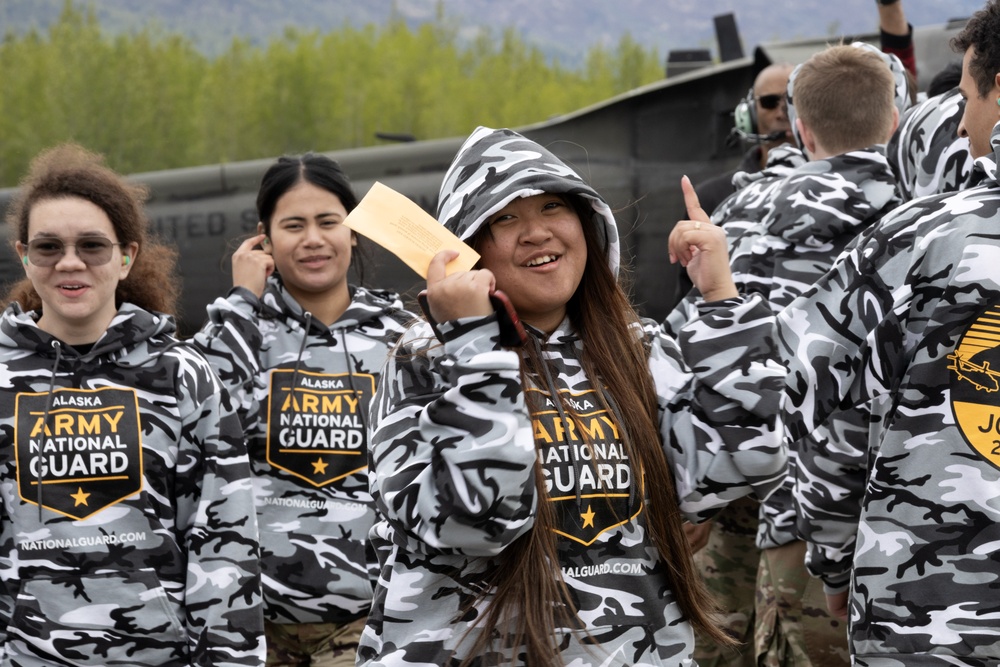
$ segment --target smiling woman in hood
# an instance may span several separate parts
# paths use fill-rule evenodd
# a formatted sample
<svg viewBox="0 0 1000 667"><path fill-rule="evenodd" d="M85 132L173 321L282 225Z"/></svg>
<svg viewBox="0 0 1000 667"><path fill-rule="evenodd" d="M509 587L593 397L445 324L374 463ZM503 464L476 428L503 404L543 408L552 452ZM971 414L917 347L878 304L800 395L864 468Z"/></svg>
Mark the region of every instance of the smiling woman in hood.
<svg viewBox="0 0 1000 667"><path fill-rule="evenodd" d="M732 286L723 233L705 220L687 221L683 260L712 303L675 341L654 322L639 319L618 282L618 234L610 207L598 193L549 150L512 131L478 128L463 145L442 182L439 221L481 253L474 271L447 273L451 253L437 254L428 269L427 304L436 329L424 322L407 331L383 372L373 413L371 489L384 519L373 527L372 541L381 563L381 575L359 653L359 665L465 664L692 665L692 623L726 641L711 623L712 606L695 573L680 519L703 520L731 500L752 492L764 497L782 475L786 456L774 426L781 369L773 360L772 318L758 299L743 301ZM505 347L489 295L504 291L528 330L524 346Z"/></svg>

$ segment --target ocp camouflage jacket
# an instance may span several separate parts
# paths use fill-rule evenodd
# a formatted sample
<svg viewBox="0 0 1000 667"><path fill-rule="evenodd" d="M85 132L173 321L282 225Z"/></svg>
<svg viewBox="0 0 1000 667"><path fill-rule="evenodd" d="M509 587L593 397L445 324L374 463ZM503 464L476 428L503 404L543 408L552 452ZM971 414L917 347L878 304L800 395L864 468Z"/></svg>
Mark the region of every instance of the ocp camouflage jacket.
<svg viewBox="0 0 1000 667"><path fill-rule="evenodd" d="M382 569L375 600L359 649L359 665L458 665L468 655L482 608L467 609L502 552L533 527L539 501L553 503L561 574L577 604L580 628L554 628L565 665L692 665L693 635L668 586L665 569L647 533L648 485L662 482L643 479L625 453L617 417L597 396L604 389L581 369L582 341L567 319L549 336L532 330L530 344L536 344L550 371L523 390L518 351L501 347L496 316L441 323L442 345L425 323L411 329L389 361L379 386L374 413L372 491L384 518L372 530ZM692 521L707 518L731 500L752 492L765 497L785 473L785 451L774 431L774 388L784 374L771 358L771 315L759 298L718 303L684 331L678 343L649 320L634 329L649 345L648 367L656 388L662 448L675 478L681 512ZM480 128L467 142L449 173L461 182L444 185L440 219L463 238L505 201L534 192L573 192L591 202L595 216L584 224L602 225L610 265L617 266L617 234L608 205L559 160L511 131ZM547 500L536 496L535 459L546 477ZM589 444L563 413L563 403L573 410L589 438ZM521 655L495 655L500 664L524 664Z"/></svg>
<svg viewBox="0 0 1000 667"><path fill-rule="evenodd" d="M125 303L94 347L82 355L37 327L38 313L23 313L15 303L0 318L0 497L3 509L0 519L0 641L3 665L263 665L264 647L256 520L253 514L249 465L238 419L230 401L205 359L188 345L175 339L172 320Z"/></svg>
<svg viewBox="0 0 1000 667"><path fill-rule="evenodd" d="M277 623L346 623L367 615L377 570L374 556L367 550L367 535L376 516L368 485L367 424L369 405L386 356L413 315L406 311L395 294L351 286L352 300L344 314L330 328L311 318L285 289L277 275L270 277L262 299L241 288L209 305L207 323L193 339L237 399L248 440L260 530L265 617Z"/></svg>
<svg viewBox="0 0 1000 667"><path fill-rule="evenodd" d="M993 155L976 161L988 179L981 185L955 194L926 197L902 206L868 230L812 289L789 305L779 316L784 355L789 366L786 413L789 436L797 440L826 420L836 407L887 397L868 471L851 466L844 470L822 451L799 451L802 466L817 471L807 485L797 487L798 500L818 527L813 539L822 539L825 526L836 536L843 521L859 521L852 573L851 643L859 664L885 667L907 665L992 665L1000 663L1000 611L998 546L1000 539L1000 354L1000 182L997 171L1000 125L992 133ZM841 503L839 491L846 475L861 476L862 506ZM829 586L843 585L846 573L819 571ZM836 555L843 545L819 544Z"/></svg>

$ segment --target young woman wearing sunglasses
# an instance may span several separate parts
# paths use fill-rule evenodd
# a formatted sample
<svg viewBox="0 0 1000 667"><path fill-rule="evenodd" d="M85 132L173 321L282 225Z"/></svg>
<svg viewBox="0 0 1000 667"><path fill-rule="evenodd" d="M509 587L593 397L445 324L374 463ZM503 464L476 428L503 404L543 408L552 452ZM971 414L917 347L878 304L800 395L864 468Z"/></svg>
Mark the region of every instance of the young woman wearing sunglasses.
<svg viewBox="0 0 1000 667"><path fill-rule="evenodd" d="M11 664L261 665L264 652L256 521L246 510L253 503L248 460L236 411L204 357L173 336L172 310L177 291L172 276L175 252L146 240L147 221L142 209L144 192L103 165L100 157L68 144L38 155L7 216L27 278L12 289L0 325L0 519L0 663Z"/></svg>

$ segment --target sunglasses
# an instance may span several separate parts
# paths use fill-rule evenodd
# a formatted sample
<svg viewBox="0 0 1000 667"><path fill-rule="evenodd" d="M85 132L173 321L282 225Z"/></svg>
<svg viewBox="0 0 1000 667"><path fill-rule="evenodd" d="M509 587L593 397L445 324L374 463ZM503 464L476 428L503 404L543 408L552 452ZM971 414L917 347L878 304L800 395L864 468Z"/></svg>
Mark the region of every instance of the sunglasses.
<svg viewBox="0 0 1000 667"><path fill-rule="evenodd" d="M105 265L111 260L113 247L124 245L103 237L84 237L79 239L74 243L66 243L60 239L54 238L45 238L32 240L27 245L27 259L32 265L40 267L53 267L65 256L67 246L73 246L78 258L89 267Z"/></svg>
<svg viewBox="0 0 1000 667"><path fill-rule="evenodd" d="M763 95L756 98L761 107L768 110L772 110L777 108L781 102L785 100L785 95L777 94L771 94L767 95Z"/></svg>

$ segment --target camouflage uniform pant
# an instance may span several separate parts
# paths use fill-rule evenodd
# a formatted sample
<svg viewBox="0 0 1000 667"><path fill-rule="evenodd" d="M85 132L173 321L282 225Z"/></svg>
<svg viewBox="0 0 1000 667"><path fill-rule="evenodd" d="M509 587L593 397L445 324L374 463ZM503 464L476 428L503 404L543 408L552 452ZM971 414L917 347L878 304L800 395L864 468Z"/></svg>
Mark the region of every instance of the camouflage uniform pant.
<svg viewBox="0 0 1000 667"><path fill-rule="evenodd" d="M757 628L755 640L758 663L761 667L844 667L850 664L846 623L838 620L829 613L821 581L810 576L804 564L806 546L804 542L794 542L787 545L762 551L757 590L756 621Z"/></svg>
<svg viewBox="0 0 1000 667"><path fill-rule="evenodd" d="M758 522L758 502L750 497L744 497L728 505L715 517L707 545L695 554L695 562L711 592L723 612L722 623L726 632L741 644L734 647L722 647L697 633L694 657L700 667L757 667L754 652L755 602L760 553L755 544Z"/></svg>
<svg viewBox="0 0 1000 667"><path fill-rule="evenodd" d="M265 633L267 648L267 659L266 663L268 667L354 667L359 638L367 620L363 618L348 624L317 623L295 624L280 624L265 622Z"/></svg>

